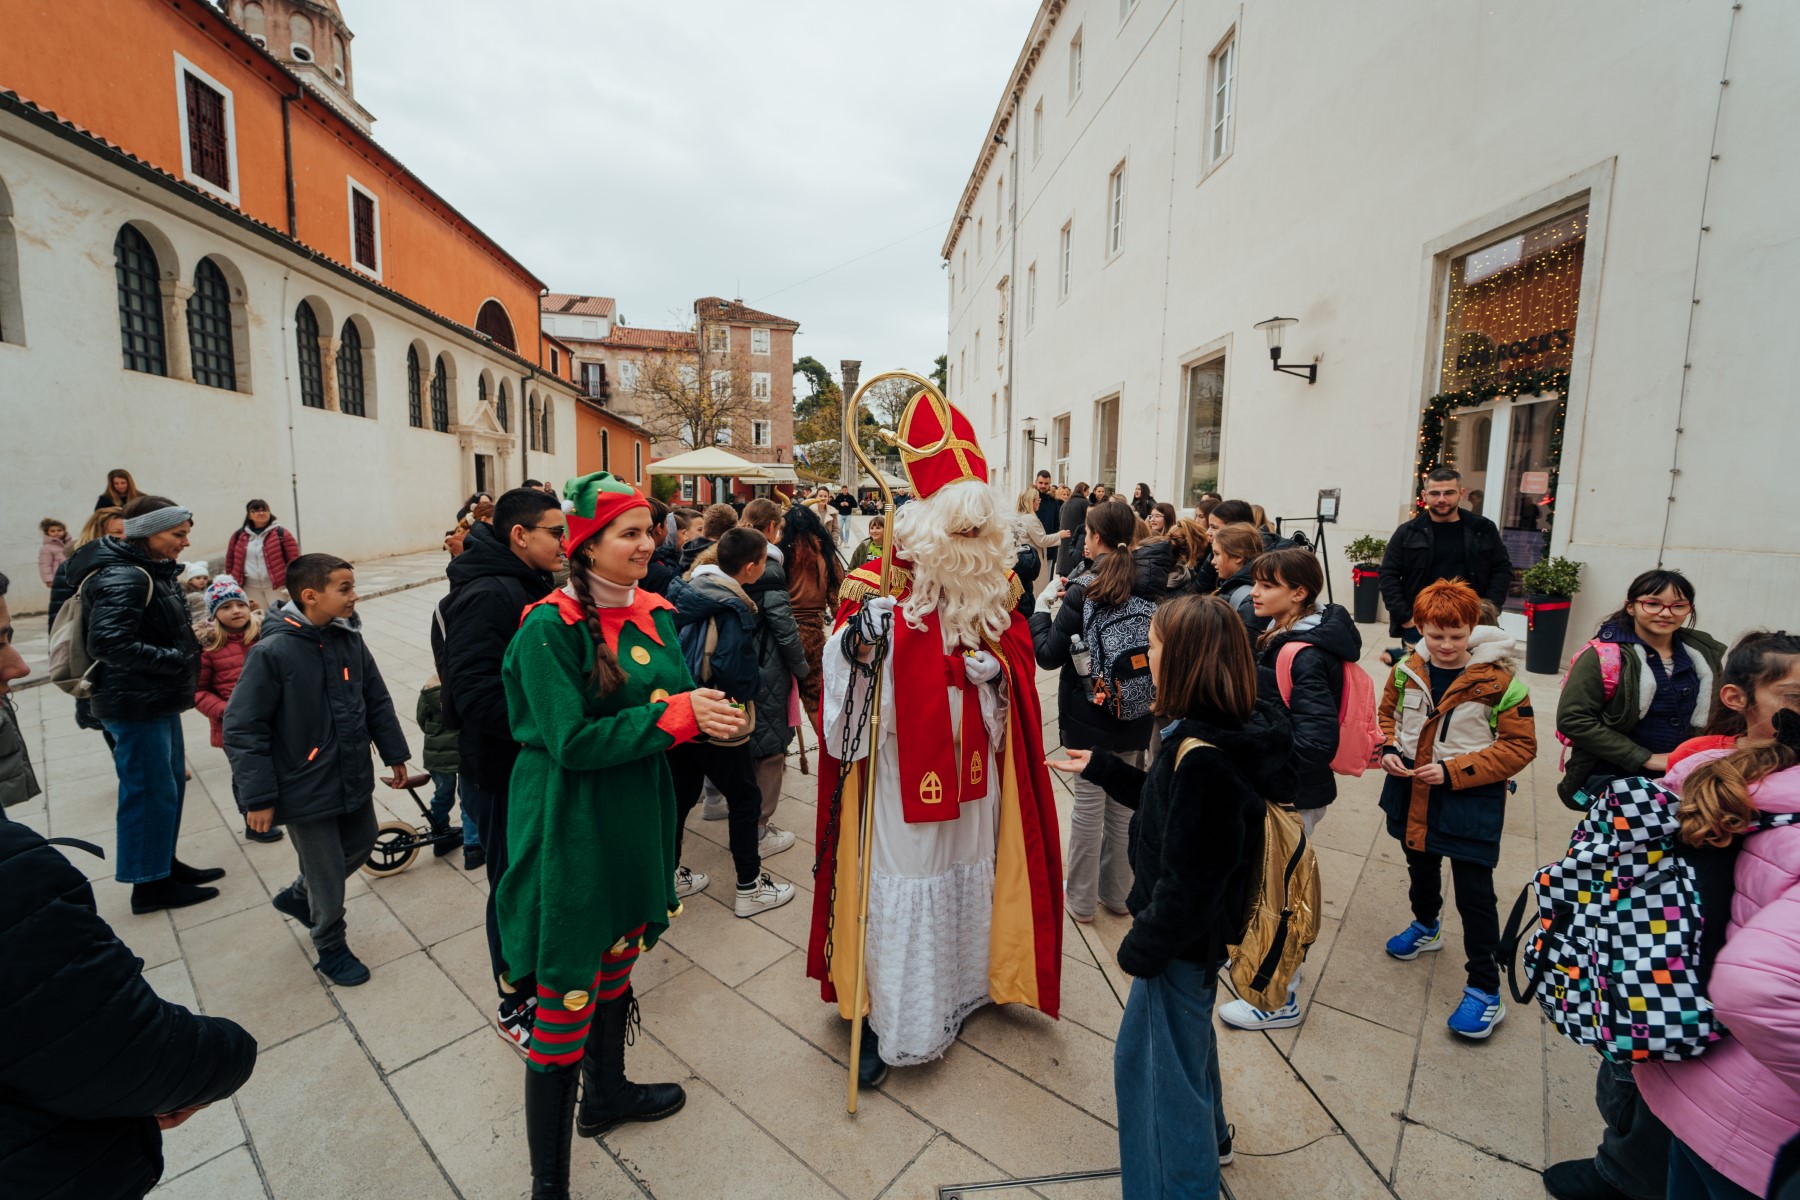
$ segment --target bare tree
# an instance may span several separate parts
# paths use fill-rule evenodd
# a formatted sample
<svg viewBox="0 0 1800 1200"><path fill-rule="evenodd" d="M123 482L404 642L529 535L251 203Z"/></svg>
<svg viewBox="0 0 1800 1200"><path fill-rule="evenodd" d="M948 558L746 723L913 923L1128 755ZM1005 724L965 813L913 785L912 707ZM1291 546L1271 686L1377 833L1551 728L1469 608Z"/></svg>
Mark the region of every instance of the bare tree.
<svg viewBox="0 0 1800 1200"><path fill-rule="evenodd" d="M742 367L715 367L702 372L698 355L660 355L642 364L634 394L639 420L659 444L677 442L690 449L719 445L740 448L750 445L750 417L762 408L752 397L750 373Z"/></svg>

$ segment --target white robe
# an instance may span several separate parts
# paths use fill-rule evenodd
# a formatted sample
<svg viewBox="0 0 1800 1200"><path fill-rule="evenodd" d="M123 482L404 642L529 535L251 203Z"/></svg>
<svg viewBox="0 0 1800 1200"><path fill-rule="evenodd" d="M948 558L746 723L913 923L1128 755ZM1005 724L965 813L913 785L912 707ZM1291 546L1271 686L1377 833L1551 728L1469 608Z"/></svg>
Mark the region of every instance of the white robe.
<svg viewBox="0 0 1800 1200"><path fill-rule="evenodd" d="M1001 771L988 769L986 795L962 804L956 820L910 824L903 820L894 707L893 658L884 662L876 782L867 954L870 1022L879 1039L880 1058L892 1065L912 1065L940 1058L955 1038L966 1016L988 1001L989 957ZM844 629L829 638L823 653L824 748L835 754L843 748L844 726L864 711L868 684L852 671L841 650ZM1003 751L1007 710L1004 672L976 686L994 762ZM947 685L952 728L960 732L963 705L960 691ZM866 745L852 754L852 761L867 758ZM845 805L858 800L846 793Z"/></svg>

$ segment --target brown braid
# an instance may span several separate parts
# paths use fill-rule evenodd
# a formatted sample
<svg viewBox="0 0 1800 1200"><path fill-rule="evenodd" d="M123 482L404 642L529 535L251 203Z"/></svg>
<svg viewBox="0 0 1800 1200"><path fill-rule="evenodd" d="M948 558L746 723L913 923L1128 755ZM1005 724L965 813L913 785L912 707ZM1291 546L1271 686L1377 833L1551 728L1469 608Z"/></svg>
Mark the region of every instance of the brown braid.
<svg viewBox="0 0 1800 1200"><path fill-rule="evenodd" d="M605 697L626 684L626 676L603 635L597 608L589 594L587 572L592 567L588 556L578 554L571 559L569 583L574 596L582 606L588 631L595 642L595 657L592 678L599 695Z"/></svg>

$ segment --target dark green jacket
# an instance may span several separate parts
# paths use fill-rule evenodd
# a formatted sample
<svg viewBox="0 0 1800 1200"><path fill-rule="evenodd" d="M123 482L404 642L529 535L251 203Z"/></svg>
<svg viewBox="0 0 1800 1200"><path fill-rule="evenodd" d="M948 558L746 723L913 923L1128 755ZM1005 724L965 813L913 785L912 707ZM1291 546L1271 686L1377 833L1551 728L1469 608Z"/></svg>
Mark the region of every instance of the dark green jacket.
<svg viewBox="0 0 1800 1200"><path fill-rule="evenodd" d="M434 681L426 685L419 694L416 709L416 722L424 736L423 767L432 774L455 774L459 772L459 754L460 732L444 727L441 684Z"/></svg>
<svg viewBox="0 0 1800 1200"><path fill-rule="evenodd" d="M29 758L28 749L19 728L12 700L7 696L0 696L0 807L10 807L24 803L39 795L41 791Z"/></svg>
<svg viewBox="0 0 1800 1200"><path fill-rule="evenodd" d="M1646 688L1646 662L1637 648L1627 642L1621 646L1620 677L1613 696L1606 700L1598 654L1590 647L1577 655L1564 682L1557 710L1556 729L1570 741L1565 772L1557 792L1567 807L1580 808L1572 800L1593 775L1631 776L1640 774L1651 752L1630 737L1649 706L1650 695ZM1695 731L1707 721L1718 694L1727 647L1713 636L1697 630L1682 629L1676 635L1700 669L1707 692L1694 713Z"/></svg>

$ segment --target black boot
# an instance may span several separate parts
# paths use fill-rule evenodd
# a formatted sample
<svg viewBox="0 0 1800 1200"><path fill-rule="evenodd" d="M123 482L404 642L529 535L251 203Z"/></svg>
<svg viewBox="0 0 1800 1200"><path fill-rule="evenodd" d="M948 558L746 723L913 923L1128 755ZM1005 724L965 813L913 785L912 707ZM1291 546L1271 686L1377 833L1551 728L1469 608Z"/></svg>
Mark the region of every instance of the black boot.
<svg viewBox="0 0 1800 1200"><path fill-rule="evenodd" d="M131 906L133 914L144 915L161 910L185 907L207 901L219 895L219 889L178 882L170 877L151 882L132 885Z"/></svg>
<svg viewBox="0 0 1800 1200"><path fill-rule="evenodd" d="M226 872L223 868L202 868L194 867L172 858L169 878L178 883L197 885L209 884L225 876Z"/></svg>
<svg viewBox="0 0 1800 1200"><path fill-rule="evenodd" d="M525 1099L525 1120L532 1177L531 1200L570 1200L571 1126L577 1092L578 1072L567 1068L539 1071L528 1066L526 1070Z"/></svg>
<svg viewBox="0 0 1800 1200"><path fill-rule="evenodd" d="M628 989L619 999L597 1006L581 1066L583 1089L575 1127L582 1137L597 1137L619 1125L631 1121L647 1122L664 1119L682 1109L686 1098L681 1085L670 1083L643 1085L630 1083L625 1077L624 1052L627 1042L634 1042L639 1019L635 995Z"/></svg>

